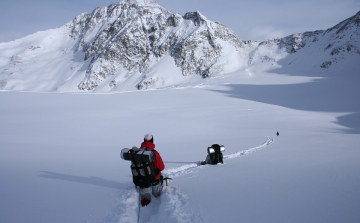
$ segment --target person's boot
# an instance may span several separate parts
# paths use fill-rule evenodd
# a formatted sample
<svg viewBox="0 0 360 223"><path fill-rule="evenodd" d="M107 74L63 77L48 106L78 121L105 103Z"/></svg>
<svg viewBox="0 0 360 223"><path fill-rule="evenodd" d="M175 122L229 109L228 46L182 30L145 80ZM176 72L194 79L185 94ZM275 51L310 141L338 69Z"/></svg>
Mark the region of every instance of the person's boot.
<svg viewBox="0 0 360 223"><path fill-rule="evenodd" d="M146 205L150 204L151 200L146 198L143 198L141 201L141 205L144 206L148 206Z"/></svg>

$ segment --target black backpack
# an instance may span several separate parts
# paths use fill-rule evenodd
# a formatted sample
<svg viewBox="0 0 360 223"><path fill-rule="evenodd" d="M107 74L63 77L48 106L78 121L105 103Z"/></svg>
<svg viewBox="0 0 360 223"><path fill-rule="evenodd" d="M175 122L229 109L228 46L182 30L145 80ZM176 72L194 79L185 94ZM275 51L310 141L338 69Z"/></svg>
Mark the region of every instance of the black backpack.
<svg viewBox="0 0 360 223"><path fill-rule="evenodd" d="M223 162L223 156L221 147L224 148L226 147L222 146L221 146L217 144L214 144L210 147L208 147L208 153L210 157L211 163L212 164L224 163Z"/></svg>
<svg viewBox="0 0 360 223"><path fill-rule="evenodd" d="M156 178L156 171L154 170L153 163L156 157L154 152L149 150L148 148L138 148L134 147L131 149L123 149L121 153L123 159L132 161L131 162L131 169L133 177L133 181L135 185L140 187L141 188L145 188L149 187L156 181L155 176Z"/></svg>

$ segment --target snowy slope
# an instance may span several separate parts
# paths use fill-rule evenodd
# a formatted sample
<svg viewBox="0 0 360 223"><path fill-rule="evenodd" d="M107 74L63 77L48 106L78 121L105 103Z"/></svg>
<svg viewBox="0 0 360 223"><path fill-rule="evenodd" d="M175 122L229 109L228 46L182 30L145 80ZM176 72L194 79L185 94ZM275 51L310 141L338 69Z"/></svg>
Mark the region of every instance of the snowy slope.
<svg viewBox="0 0 360 223"><path fill-rule="evenodd" d="M120 160L120 151L125 147L139 146L145 133L154 134L156 147L166 164L164 174L174 178L159 199L154 199L148 207L142 208L140 222L200 222L317 223L360 222L360 192L360 134L359 45L359 13L328 30L303 33L261 43L240 40L223 26L209 21L199 12L182 15L169 13L154 1L140 0L128 0L98 9L90 14L84 13L59 29L40 32L12 42L0 44L0 222L74 223L83 222L123 223L136 222L137 194L133 184L128 161ZM125 60L104 60L117 45L110 42L130 35L138 35L146 39L128 38L137 43L116 52L128 55L142 48L154 54L149 60ZM223 165L197 167L194 163L205 158L207 147L214 143L225 144L225 161ZM157 16L160 12L169 16L167 29L157 29L165 17ZM90 90L78 90L82 83L97 87ZM203 73L216 60L212 75ZM142 33L148 22L152 25L156 21L147 34ZM122 30L122 24L131 32L121 38ZM113 68L115 73L106 73L105 68ZM176 48L171 48L174 42L183 42ZM170 41L172 35L181 38ZM221 46L221 53L217 54L217 46ZM117 20L120 15L128 20ZM209 60L202 60L205 54Z"/></svg>
<svg viewBox="0 0 360 223"><path fill-rule="evenodd" d="M360 129L358 118L360 110L357 100L360 96L357 84L359 80L334 74L328 79L299 76L294 76L255 72L251 76L244 72L222 78L210 79L203 85L159 90L152 90L113 94L65 94L43 93L0 92L0 154L0 222L76 223L81 222L92 222L121 223L136 222L137 194L132 183L129 162L120 159L120 152L123 147L139 146L145 133L154 133L156 148L161 154L166 166L165 174L174 178L160 199L154 199L150 206L141 209L141 222L260 222L274 223L299 222L357 223L359 219L360 195L359 191ZM226 145L226 157L224 165L195 167L194 162L205 158L207 147L215 142ZM341 79L346 80L346 89L337 92L338 97L328 99L333 81L340 83ZM307 92L313 93L315 88L317 94L310 98ZM278 130L281 136L274 135Z"/></svg>

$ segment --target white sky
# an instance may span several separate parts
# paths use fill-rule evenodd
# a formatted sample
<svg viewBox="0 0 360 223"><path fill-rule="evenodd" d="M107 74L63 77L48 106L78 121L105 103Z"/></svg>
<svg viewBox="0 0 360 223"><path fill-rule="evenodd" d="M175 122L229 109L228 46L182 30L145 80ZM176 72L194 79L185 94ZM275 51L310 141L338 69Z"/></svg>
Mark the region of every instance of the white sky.
<svg viewBox="0 0 360 223"><path fill-rule="evenodd" d="M360 0L251 0L156 0L159 4L171 12L178 12L183 15L187 12L198 11L205 15L208 19L222 23L234 31L241 39L248 40L265 40L278 37L283 37L295 33L329 28L346 19L356 14L360 9ZM60 27L71 20L76 16L84 12L90 12L98 6L107 6L117 1L114 0L4 0L0 0L0 42L5 42L14 40L36 32Z"/></svg>

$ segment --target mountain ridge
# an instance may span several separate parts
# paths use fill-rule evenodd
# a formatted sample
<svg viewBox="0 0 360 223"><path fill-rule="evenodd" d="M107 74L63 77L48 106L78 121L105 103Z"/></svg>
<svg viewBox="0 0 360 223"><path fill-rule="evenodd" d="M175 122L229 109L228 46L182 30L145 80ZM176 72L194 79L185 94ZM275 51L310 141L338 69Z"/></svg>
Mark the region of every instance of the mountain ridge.
<svg viewBox="0 0 360 223"><path fill-rule="evenodd" d="M40 32L10 43L0 45L0 89L7 90L51 91L69 92L86 91L122 91L127 90L159 88L190 82L195 78L208 78L249 68L269 70L288 66L311 69L344 69L343 60L358 60L360 53L359 32L360 12L353 16L326 30L298 33L282 38L260 42L242 40L224 25L209 20L199 12L189 12L182 16L177 13L172 13L162 7L154 0L127 0L98 8L91 13L83 13L58 29ZM355 64L355 68L360 66Z"/></svg>

